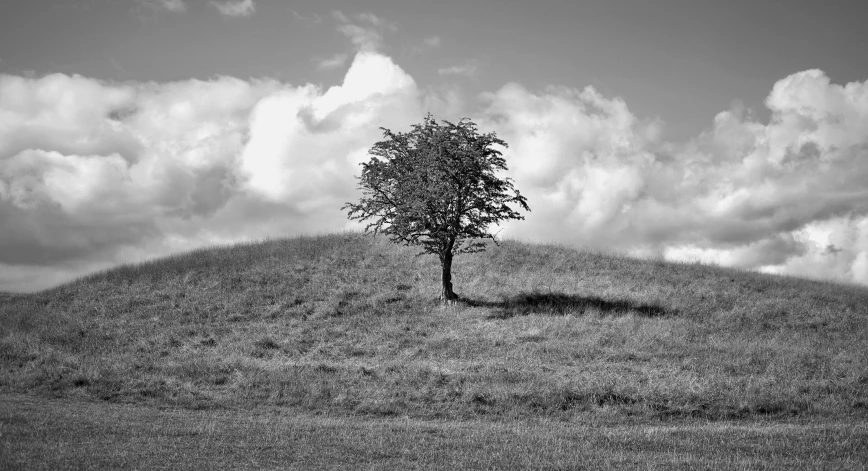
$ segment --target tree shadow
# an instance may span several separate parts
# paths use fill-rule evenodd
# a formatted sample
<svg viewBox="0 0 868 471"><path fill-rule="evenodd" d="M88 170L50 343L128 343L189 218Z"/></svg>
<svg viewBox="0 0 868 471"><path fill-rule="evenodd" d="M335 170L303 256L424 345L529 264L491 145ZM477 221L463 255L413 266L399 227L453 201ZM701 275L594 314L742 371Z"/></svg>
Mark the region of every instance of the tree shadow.
<svg viewBox="0 0 868 471"><path fill-rule="evenodd" d="M667 310L661 306L653 304L643 304L625 300L608 300L593 296L570 295L562 293L521 293L515 296L507 298L501 301L491 301L464 299L463 302L473 307L486 307L496 309L487 319L507 319L518 316L525 316L533 314L558 315L583 315L588 310L594 310L603 315L615 315L633 313L642 317L657 318L675 314L674 310Z"/></svg>

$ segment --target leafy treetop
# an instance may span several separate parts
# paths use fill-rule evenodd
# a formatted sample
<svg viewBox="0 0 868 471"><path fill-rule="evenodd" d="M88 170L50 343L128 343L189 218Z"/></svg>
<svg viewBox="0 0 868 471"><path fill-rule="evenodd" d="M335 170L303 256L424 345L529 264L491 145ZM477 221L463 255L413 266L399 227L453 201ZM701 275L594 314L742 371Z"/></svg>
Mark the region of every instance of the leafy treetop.
<svg viewBox="0 0 868 471"><path fill-rule="evenodd" d="M507 169L506 162L495 145L508 147L494 132L480 134L475 123L466 118L456 123L445 121L438 123L429 113L421 124L413 124L411 132L394 132L383 127L384 139L370 149L371 160L363 164L358 186L364 193L358 204L348 203L343 208L349 210L348 217L353 220L367 221L366 232L383 233L396 243L421 246L424 253L437 254L443 265L445 277L450 269L453 255L485 250L484 239L496 240L489 228L501 221L525 219L510 204L529 211L526 200L514 186L512 179L496 177L495 172Z"/></svg>

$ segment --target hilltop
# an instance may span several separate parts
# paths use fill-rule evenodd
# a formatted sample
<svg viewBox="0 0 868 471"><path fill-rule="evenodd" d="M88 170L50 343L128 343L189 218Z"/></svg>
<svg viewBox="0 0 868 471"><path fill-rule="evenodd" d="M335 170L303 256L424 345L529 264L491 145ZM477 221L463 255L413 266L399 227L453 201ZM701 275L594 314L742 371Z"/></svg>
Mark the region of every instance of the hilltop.
<svg viewBox="0 0 868 471"><path fill-rule="evenodd" d="M642 260L557 246L508 241L483 253L455 258L455 288L466 302L444 308L437 303L439 268L435 259L375 237L341 234L286 239L211 248L98 273L41 293L0 297L0 392L198 409L248 409L271 406L336 415L463 419L476 418L580 417L601 421L785 417L868 418L868 288L746 272L710 266Z"/></svg>

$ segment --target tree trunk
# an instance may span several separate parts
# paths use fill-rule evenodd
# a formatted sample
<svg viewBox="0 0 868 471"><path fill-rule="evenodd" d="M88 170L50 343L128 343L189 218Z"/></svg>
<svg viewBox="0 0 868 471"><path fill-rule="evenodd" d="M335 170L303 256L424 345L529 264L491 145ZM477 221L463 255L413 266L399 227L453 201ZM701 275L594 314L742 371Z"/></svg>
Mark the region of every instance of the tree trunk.
<svg viewBox="0 0 868 471"><path fill-rule="evenodd" d="M451 270L453 254L449 251L441 257L442 275L442 288L440 298L441 303L448 304L456 301L458 297L453 291Z"/></svg>

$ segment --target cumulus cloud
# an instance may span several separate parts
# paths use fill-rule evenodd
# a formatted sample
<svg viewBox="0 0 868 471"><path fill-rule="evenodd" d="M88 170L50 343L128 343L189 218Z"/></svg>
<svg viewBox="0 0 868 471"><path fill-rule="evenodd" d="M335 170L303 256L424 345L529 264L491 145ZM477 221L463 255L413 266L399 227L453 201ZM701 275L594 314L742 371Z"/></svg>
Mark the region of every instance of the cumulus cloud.
<svg viewBox="0 0 868 471"><path fill-rule="evenodd" d="M344 197L353 186L352 167L363 160L372 138L378 133L376 123L386 126L406 122L408 117L419 113L415 81L385 57L372 54L359 54L355 59L342 85L333 87L321 95L313 88L307 87L271 96L258 104L251 117L251 138L242 155L242 168L249 191L269 201L298 201L316 194L316 203L305 203L304 207L311 210L341 205L340 197Z"/></svg>
<svg viewBox="0 0 868 471"><path fill-rule="evenodd" d="M364 50L355 56L341 84L324 90L314 85L292 85L272 80L242 80L229 77L161 83L109 82L58 73L35 79L0 74L0 289L34 289L92 270L210 244L280 234L331 231L349 226L339 206L357 197L354 177L370 146L381 137L380 126L400 130L419 121L427 110L449 120L471 115L484 131L494 130L511 145L504 153L518 188L527 196L533 210L525 221L505 226L507 236L544 241L548 240L746 268L868 283L868 98L868 82L836 85L818 70L799 72L776 83L766 101L773 117L764 124L737 108L719 113L704 133L686 142L661 142L661 123L637 118L622 99L604 96L592 88L554 87L536 91L511 83L471 101L454 87L439 93L419 90L415 81L386 55Z"/></svg>
<svg viewBox="0 0 868 471"><path fill-rule="evenodd" d="M868 93L868 82L835 85L819 70L809 70L778 81L765 103L773 113L769 124L757 123L738 108L718 114L709 130L686 143L658 143L659 123L637 120L622 100L605 98L591 88L580 90L553 88L537 94L513 83L486 95L485 123L512 144L506 155L535 210L526 223L513 226L514 235L535 238L545 237L597 247L641 253L663 253L670 259L695 260L769 271L865 281L865 223L868 216ZM826 250L831 243L837 250ZM832 242L827 233L836 234Z"/></svg>
<svg viewBox="0 0 868 471"><path fill-rule="evenodd" d="M83 77L57 74L35 79L0 75L0 272L4 272L3 289L20 286L12 274L19 273L21 278L54 282L62 266L68 274L208 244L283 233L334 230L347 224L339 206L353 197L357 168L371 142L380 137L379 125L406 126L421 113L415 82L386 56L359 53L341 85L324 91L313 85L293 86L273 81L245 81L227 77L166 83L109 83Z"/></svg>
<svg viewBox="0 0 868 471"><path fill-rule="evenodd" d="M77 76L56 74L37 79L3 76L0 80L0 197L0 213L4 228L0 235L0 263L51 265L98 255L111 256L116 249L138 246L165 234L160 225L166 220L176 218L190 221L197 217L208 217L224 205L237 185L232 171L238 149L245 140L247 117L255 101L279 85L269 82L246 82L226 77L203 83L195 80L165 84L113 85Z"/></svg>
<svg viewBox="0 0 868 471"><path fill-rule="evenodd" d="M256 8L253 0L237 0L233 1L224 1L220 2L216 1L212 1L211 4L219 11L221 15L228 17L245 17L250 16L254 13Z"/></svg>

